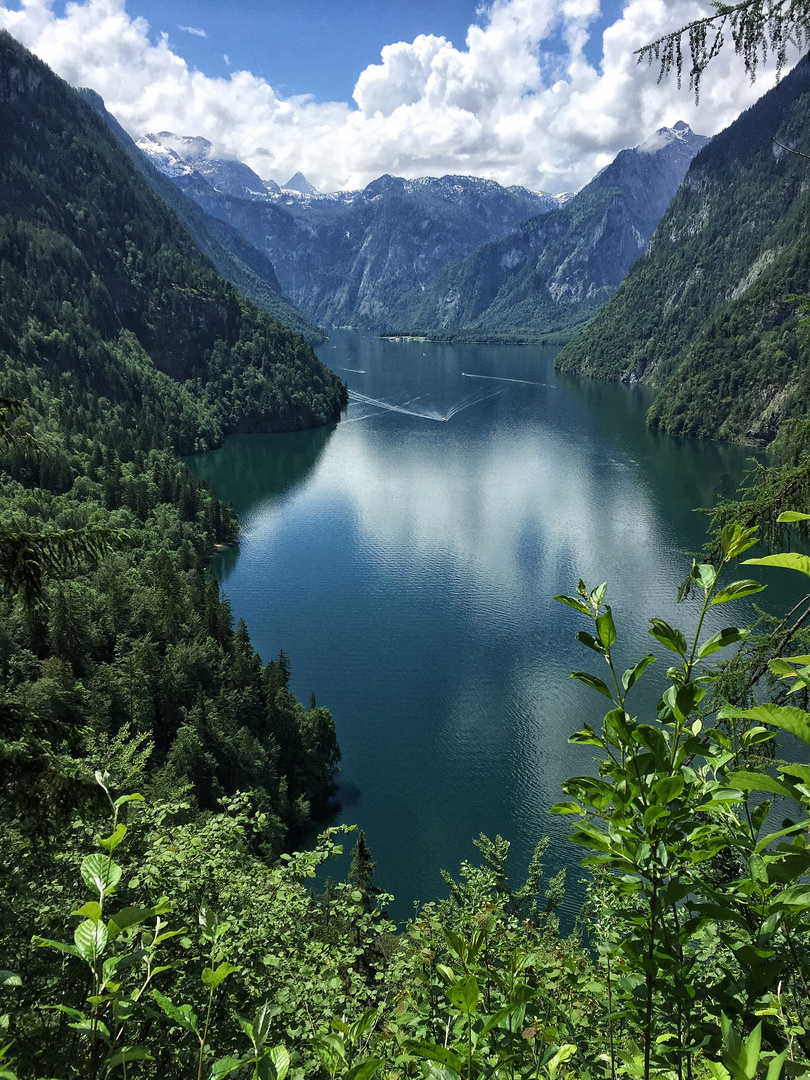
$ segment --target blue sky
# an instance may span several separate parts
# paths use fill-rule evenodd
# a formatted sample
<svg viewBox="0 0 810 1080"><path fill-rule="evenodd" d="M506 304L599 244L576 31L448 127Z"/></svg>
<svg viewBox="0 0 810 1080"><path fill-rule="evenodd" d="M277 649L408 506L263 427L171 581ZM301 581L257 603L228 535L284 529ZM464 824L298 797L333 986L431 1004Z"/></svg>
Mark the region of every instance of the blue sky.
<svg viewBox="0 0 810 1080"><path fill-rule="evenodd" d="M309 94L318 102L350 101L358 74L369 65L378 63L383 46L399 41L412 42L420 33L446 37L458 48L463 47L470 24L484 21L477 12L479 4L470 0L405 0L391 5L375 0L292 0L238 0L232 4L216 0L134 0L126 5L130 14L146 17L154 37L164 32L189 63L210 75L226 76L236 67L263 77L284 97ZM595 66L601 62L601 33L621 12L621 4L616 2L601 3L602 15L593 22L593 32L584 52ZM552 39L547 45L560 48L561 43Z"/></svg>
<svg viewBox="0 0 810 1080"><path fill-rule="evenodd" d="M406 0L394 6L371 0L77 0L0 0L0 23L72 85L93 87L133 138L159 131L209 138L216 156L233 156L249 164L260 176L283 183L299 170L321 191L362 187L384 173L408 177L465 173L555 193L578 189L623 148L640 144L660 127L686 120L697 133L711 135L726 126L774 83L774 70L763 68L753 88L734 54L726 49L703 81L700 107L672 78L659 85L656 71L637 64L634 49L710 10L708 0L533 0Z"/></svg>

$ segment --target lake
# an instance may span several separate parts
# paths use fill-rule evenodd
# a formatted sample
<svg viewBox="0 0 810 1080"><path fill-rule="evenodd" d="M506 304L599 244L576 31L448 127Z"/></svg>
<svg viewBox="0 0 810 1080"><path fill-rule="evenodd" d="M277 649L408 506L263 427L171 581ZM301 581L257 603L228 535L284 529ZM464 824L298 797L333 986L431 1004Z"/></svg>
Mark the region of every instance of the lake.
<svg viewBox="0 0 810 1080"><path fill-rule="evenodd" d="M581 901L579 851L566 840L570 820L547 814L567 776L592 770L592 751L566 741L583 722L599 724L608 702L569 677L572 668L599 672L599 658L574 640L584 621L552 597L575 591L580 576L590 588L605 580L619 631L620 671L659 646L647 633L649 617L659 616L686 629L692 625L690 604L675 605L677 587L705 538L705 517L694 512L737 490L752 451L732 445L668 437L645 428L648 390L562 376L553 371L554 349L379 340L353 332L336 332L318 355L348 383L352 400L343 422L326 430L285 435L233 437L220 449L189 462L237 510L243 527L240 547L219 557L216 568L236 618L245 618L254 646L266 662L283 648L292 665L291 689L307 704L311 692L334 713L342 754L340 818L363 828L377 865L375 883L396 896L391 914L407 919L415 903L446 895L440 867L457 876L461 861L479 856L471 841L482 832L510 839L512 876L520 881L537 840L548 833L547 873L569 867L564 920L569 927ZM635 712L651 708L660 692L667 661L661 660L639 684ZM713 629L747 617L744 603L734 613L724 604Z"/></svg>

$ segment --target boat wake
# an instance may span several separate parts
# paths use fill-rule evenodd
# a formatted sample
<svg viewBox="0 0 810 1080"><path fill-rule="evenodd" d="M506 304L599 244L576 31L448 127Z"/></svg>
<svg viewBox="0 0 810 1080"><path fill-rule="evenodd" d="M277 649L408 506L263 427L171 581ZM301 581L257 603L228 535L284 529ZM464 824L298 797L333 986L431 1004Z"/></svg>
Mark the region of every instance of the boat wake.
<svg viewBox="0 0 810 1080"><path fill-rule="evenodd" d="M552 387L552 384L527 380L492 376L462 372L461 375L467 378L491 381L513 383L543 387Z"/></svg>
<svg viewBox="0 0 810 1080"><path fill-rule="evenodd" d="M379 409L413 416L423 419L445 423L462 411L502 393L502 389L495 390L465 397L459 402L451 406L443 413L433 408L423 409L408 407L413 405L419 398L412 399L400 405L378 399L372 398L357 391L349 389L349 401Z"/></svg>
<svg viewBox="0 0 810 1080"><path fill-rule="evenodd" d="M366 373L365 369L355 369L343 366L333 365L334 370L341 370L354 373L364 374Z"/></svg>

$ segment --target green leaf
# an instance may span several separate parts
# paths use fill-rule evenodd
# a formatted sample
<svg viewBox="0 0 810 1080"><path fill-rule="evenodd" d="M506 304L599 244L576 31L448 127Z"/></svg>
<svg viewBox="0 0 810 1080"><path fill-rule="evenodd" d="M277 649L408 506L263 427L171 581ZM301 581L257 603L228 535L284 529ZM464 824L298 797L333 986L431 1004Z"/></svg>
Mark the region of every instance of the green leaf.
<svg viewBox="0 0 810 1080"><path fill-rule="evenodd" d="M232 1056L229 1056L216 1060L211 1066L209 1080L222 1080L229 1075L245 1064L251 1063L254 1059L236 1058Z"/></svg>
<svg viewBox="0 0 810 1080"><path fill-rule="evenodd" d="M711 589L716 582L717 572L711 564L702 564L694 563L690 575L699 586L705 590Z"/></svg>
<svg viewBox="0 0 810 1080"><path fill-rule="evenodd" d="M591 610L583 601L577 598L563 595L558 595L553 598L557 601L567 605L589 618L591 617Z"/></svg>
<svg viewBox="0 0 810 1080"><path fill-rule="evenodd" d="M810 557L793 552L780 553L759 558L744 560L744 564L778 567L796 570L810 577Z"/></svg>
<svg viewBox="0 0 810 1080"><path fill-rule="evenodd" d="M744 770L740 770L729 775L728 782L747 791L761 791L792 798L796 797L795 790L785 783L763 772L751 772Z"/></svg>
<svg viewBox="0 0 810 1080"><path fill-rule="evenodd" d="M203 970L201 978L203 983L210 988L215 988L227 977L239 969L235 966L226 962L221 962L215 971L208 967Z"/></svg>
<svg viewBox="0 0 810 1080"><path fill-rule="evenodd" d="M0 970L0 986L5 987L18 986L22 986L22 978L17 974L8 970Z"/></svg>
<svg viewBox="0 0 810 1080"><path fill-rule="evenodd" d="M756 531L755 527L744 528L736 522L731 522L722 529L720 536L722 550L730 559L736 559L757 542Z"/></svg>
<svg viewBox="0 0 810 1080"><path fill-rule="evenodd" d="M615 642L617 638L612 612L609 605L605 610L596 620L596 628L601 642L607 651Z"/></svg>
<svg viewBox="0 0 810 1080"><path fill-rule="evenodd" d="M107 929L103 922L95 922L88 918L78 925L74 933L74 940L79 954L88 964L93 965L106 947L108 939Z"/></svg>
<svg viewBox="0 0 810 1080"><path fill-rule="evenodd" d="M120 880L122 872L121 868L105 855L95 853L86 857L81 864L81 876L89 889L97 891L102 898L114 888Z"/></svg>
<svg viewBox="0 0 810 1080"><path fill-rule="evenodd" d="M784 890L775 897L773 901L773 906L780 910L787 908L803 911L810 908L810 885L798 883Z"/></svg>
<svg viewBox="0 0 810 1080"><path fill-rule="evenodd" d="M346 1073L345 1080L369 1080L379 1069L384 1063L383 1059L376 1057L370 1057L356 1064Z"/></svg>
<svg viewBox="0 0 810 1080"><path fill-rule="evenodd" d="M55 941L55 940L44 938L35 934L32 938L32 944L39 947L50 947L78 958L81 958L78 950L75 945Z"/></svg>
<svg viewBox="0 0 810 1080"><path fill-rule="evenodd" d="M285 1046L280 1045L273 1048L269 1051L269 1055L276 1073L276 1080L284 1080L288 1072L290 1065L290 1056Z"/></svg>
<svg viewBox="0 0 810 1080"><path fill-rule="evenodd" d="M776 518L777 523L794 523L796 522L810 520L810 514L794 511L785 511Z"/></svg>
<svg viewBox="0 0 810 1080"><path fill-rule="evenodd" d="M408 1051L422 1058L445 1065L452 1069L457 1073L461 1072L461 1062L459 1058L452 1050L428 1040L407 1040L405 1046Z"/></svg>
<svg viewBox="0 0 810 1080"><path fill-rule="evenodd" d="M650 663L654 662L656 658L653 654L649 654L644 657L632 668L625 671L622 677L622 685L627 692L641 676Z"/></svg>
<svg viewBox="0 0 810 1080"><path fill-rule="evenodd" d="M601 679L586 672L575 671L571 673L571 678L580 681L601 693L607 697L612 701L613 700L611 692L607 686Z"/></svg>
<svg viewBox="0 0 810 1080"><path fill-rule="evenodd" d="M147 1048L142 1046L135 1046L133 1047L124 1047L118 1052L111 1057L107 1063L107 1068L113 1068L130 1062L140 1060L151 1061L155 1059L149 1052Z"/></svg>
<svg viewBox="0 0 810 1080"><path fill-rule="evenodd" d="M753 579L742 579L729 584L715 594L711 600L711 606L739 599L759 592L764 590L767 587L762 583ZM746 560L747 563L753 560Z"/></svg>
<svg viewBox="0 0 810 1080"><path fill-rule="evenodd" d="M601 656L605 656L605 649L601 642L594 637L589 633L585 631L580 631L575 635L576 639Z"/></svg>
<svg viewBox="0 0 810 1080"><path fill-rule="evenodd" d="M716 633L705 642L700 648L698 652L698 659L703 659L707 656L731 644L744 640L750 632L746 629L730 627L722 630Z"/></svg>
<svg viewBox="0 0 810 1080"><path fill-rule="evenodd" d="M100 920L102 916L102 909L98 902L94 901L89 901L80 908L70 913L75 916L79 916L96 922Z"/></svg>
<svg viewBox="0 0 810 1080"><path fill-rule="evenodd" d="M167 1016L180 1026L194 1033L199 1037L199 1032L197 1018L190 1005L175 1006L168 997L153 988L152 997Z"/></svg>
<svg viewBox="0 0 810 1080"><path fill-rule="evenodd" d="M555 804L547 811L554 814L583 813L582 807L578 803L571 801L566 801Z"/></svg>
<svg viewBox="0 0 810 1080"><path fill-rule="evenodd" d="M123 805L133 802L144 802L145 800L143 795L139 793L132 793L130 794L122 795L115 800L113 804L116 810L120 808Z"/></svg>
<svg viewBox="0 0 810 1080"><path fill-rule="evenodd" d="M470 1015L476 1007L479 999L479 989L478 984L474 976L470 975L457 982L447 990L447 994L453 1005Z"/></svg>
<svg viewBox="0 0 810 1080"><path fill-rule="evenodd" d="M111 854L124 838L126 834L126 825L119 823L110 837L103 839L99 839L98 843L103 847Z"/></svg>
<svg viewBox="0 0 810 1080"><path fill-rule="evenodd" d="M760 723L773 725L789 732L810 746L810 718L804 710L793 707L766 704L757 706L747 710L738 710L732 707L723 708L717 715L722 719L737 718L752 719Z"/></svg>
<svg viewBox="0 0 810 1080"><path fill-rule="evenodd" d="M662 619L650 619L652 626L648 632L653 636L667 648L673 652L681 656L685 656L687 647L684 636L680 631L675 629Z"/></svg>

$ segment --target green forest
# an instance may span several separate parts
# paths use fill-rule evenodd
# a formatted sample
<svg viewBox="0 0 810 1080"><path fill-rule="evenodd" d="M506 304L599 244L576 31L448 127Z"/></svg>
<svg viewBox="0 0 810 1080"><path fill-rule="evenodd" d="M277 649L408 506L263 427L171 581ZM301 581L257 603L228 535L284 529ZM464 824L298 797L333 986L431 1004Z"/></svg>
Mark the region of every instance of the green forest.
<svg viewBox="0 0 810 1080"><path fill-rule="evenodd" d="M703 631L707 611L762 590L743 565L760 537L772 553L748 560L810 578L810 558L789 550L810 521L808 422L793 425L773 466L761 467L740 499L715 508L708 550L684 569L682 626L650 619L650 653L627 661L606 585L578 583L562 602L587 659L573 676L605 699L604 725L571 735L595 757L593 774L569 779L553 812L568 815L587 879L587 899L573 933L562 937L556 913L566 883L542 875L547 842L540 842L522 885L510 877L506 839L478 837L479 860L444 875L448 898L422 906L404 927L392 923L363 832L329 828L309 847L300 843L307 825L329 811L340 752L329 708L293 697L286 653L262 665L243 622L236 625L209 565L214 550L239 542L234 512L191 475L180 456L214 447L229 433L294 430L336 422L348 392L302 340L227 284L135 170L95 110L6 34L0 39L0 486L0 779L4 809L0 831L0 1079L104 1080L108 1077L289 1080L590 1080L625 1077L689 1080L773 1080L810 1075L810 842L809 597L783 619L715 632ZM635 717L632 691L642 678L659 686L657 715ZM343 847L353 851L345 881L325 876Z"/></svg>

